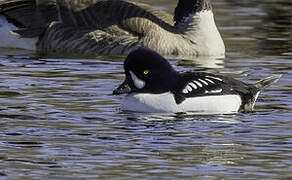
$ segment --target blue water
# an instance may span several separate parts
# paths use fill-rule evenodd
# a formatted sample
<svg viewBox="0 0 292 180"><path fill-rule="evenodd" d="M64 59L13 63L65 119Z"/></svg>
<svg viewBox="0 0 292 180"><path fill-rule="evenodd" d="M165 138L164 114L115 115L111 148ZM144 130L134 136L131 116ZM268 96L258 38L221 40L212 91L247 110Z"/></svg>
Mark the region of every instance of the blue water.
<svg viewBox="0 0 292 180"><path fill-rule="evenodd" d="M149 114L120 111L120 97L111 95L112 91L124 78L122 66L124 58L112 56L82 57L48 57L18 50L0 49L0 179L127 179L131 178L142 179L274 179L292 179L292 84L292 33L291 28L292 6L290 2L263 0L231 1L220 0L213 2L217 23L226 45L226 58L217 60L211 59L198 59L193 61L177 59L170 59L171 64L178 70L200 70L219 73L248 82L253 82L270 75L284 74L278 83L266 89L260 96L253 113L224 115ZM171 12L177 1L150 1L153 5Z"/></svg>

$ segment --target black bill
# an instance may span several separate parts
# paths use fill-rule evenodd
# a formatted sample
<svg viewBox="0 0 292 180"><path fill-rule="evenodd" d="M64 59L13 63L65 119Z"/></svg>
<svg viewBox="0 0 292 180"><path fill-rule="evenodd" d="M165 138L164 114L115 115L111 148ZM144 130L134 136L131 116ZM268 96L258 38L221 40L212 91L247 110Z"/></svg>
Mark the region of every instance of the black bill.
<svg viewBox="0 0 292 180"><path fill-rule="evenodd" d="M113 95L118 95L128 93L130 93L132 90L127 82L128 81L124 81L120 86L113 91Z"/></svg>

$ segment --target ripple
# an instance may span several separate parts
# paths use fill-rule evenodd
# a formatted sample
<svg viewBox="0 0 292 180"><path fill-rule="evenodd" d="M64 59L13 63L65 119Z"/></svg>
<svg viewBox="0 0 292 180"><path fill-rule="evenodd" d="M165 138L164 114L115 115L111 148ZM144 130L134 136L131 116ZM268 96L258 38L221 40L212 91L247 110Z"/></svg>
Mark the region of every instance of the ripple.
<svg viewBox="0 0 292 180"><path fill-rule="evenodd" d="M138 179L189 179L195 177L199 179L266 179L289 179L291 175L291 150L292 146L291 115L292 106L291 65L292 54L290 22L290 4L283 0L229 1L219 0L213 3L216 21L226 45L226 58L215 59L207 58L170 57L170 63L181 71L190 70L204 71L222 74L249 82L254 82L264 77L276 74L284 74L280 81L262 92L256 104L254 112L222 115L176 114L150 114L120 111L120 97L112 96L112 90L124 79L123 68L124 56L99 56L93 57L69 55L37 56L30 52L19 50L0 50L0 113L0 145L1 177L12 179L117 179L129 178ZM156 6L172 12L177 1L151 1Z"/></svg>

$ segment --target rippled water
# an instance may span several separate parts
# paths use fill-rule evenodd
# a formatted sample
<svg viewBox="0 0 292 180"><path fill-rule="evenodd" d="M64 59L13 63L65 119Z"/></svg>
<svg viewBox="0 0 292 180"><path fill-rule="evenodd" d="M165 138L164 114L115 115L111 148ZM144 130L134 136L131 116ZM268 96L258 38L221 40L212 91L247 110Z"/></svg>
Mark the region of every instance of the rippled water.
<svg viewBox="0 0 292 180"><path fill-rule="evenodd" d="M57 58L53 57L40 57L31 53L17 50L0 50L0 178L17 179L126 179L130 178L149 179L175 179L179 178L196 179L292 179L292 84L292 5L290 1L260 0L230 1L218 0L214 4L217 22L226 44L227 57L221 60L199 59L192 61L175 59L170 62L180 70L191 70L195 69L220 73L250 82L275 74L284 74L280 81L261 94L255 108L255 112L246 114L218 115L149 114L124 112L119 109L120 97L112 96L111 91L123 80L122 57L98 57L94 58L76 57ZM162 0L157 1L152 0L152 4L171 12L177 1Z"/></svg>

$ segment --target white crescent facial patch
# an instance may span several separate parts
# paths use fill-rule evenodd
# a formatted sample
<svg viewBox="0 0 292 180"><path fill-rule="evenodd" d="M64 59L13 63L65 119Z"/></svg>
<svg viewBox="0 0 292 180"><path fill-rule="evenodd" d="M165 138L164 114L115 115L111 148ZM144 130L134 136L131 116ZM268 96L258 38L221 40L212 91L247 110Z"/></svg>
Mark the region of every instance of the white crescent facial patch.
<svg viewBox="0 0 292 180"><path fill-rule="evenodd" d="M141 89L145 86L145 81L144 81L140 79L131 71L129 71L130 74L136 88Z"/></svg>

